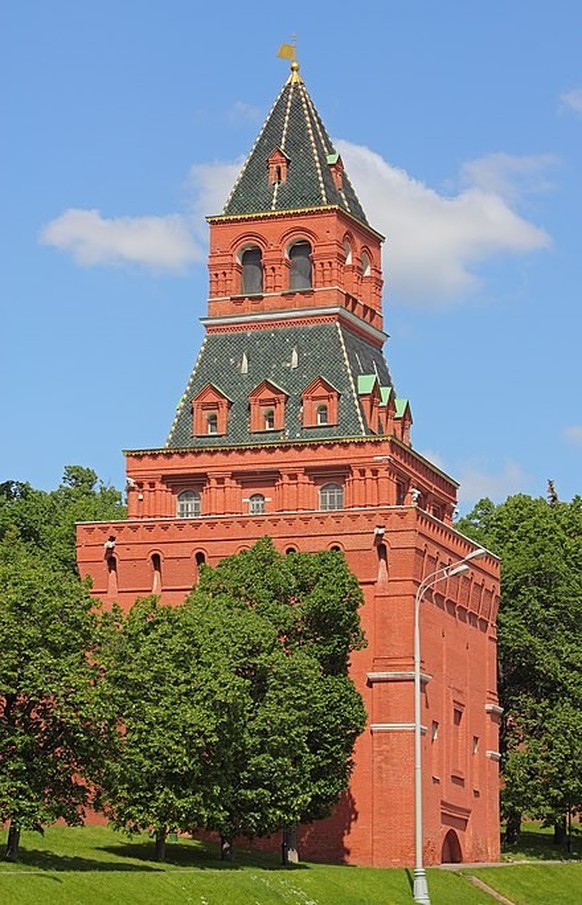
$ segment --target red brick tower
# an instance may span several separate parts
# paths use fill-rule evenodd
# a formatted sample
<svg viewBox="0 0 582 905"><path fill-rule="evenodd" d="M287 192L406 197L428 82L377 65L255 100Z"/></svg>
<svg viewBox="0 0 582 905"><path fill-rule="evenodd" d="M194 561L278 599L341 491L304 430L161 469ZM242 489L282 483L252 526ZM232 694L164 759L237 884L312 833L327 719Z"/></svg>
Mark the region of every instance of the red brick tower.
<svg viewBox="0 0 582 905"><path fill-rule="evenodd" d="M275 102L221 214L210 218L210 284L206 336L164 448L127 452L129 519L113 524L82 524L77 531L80 572L92 576L94 595L126 605L153 591L170 603L182 600L196 581L200 563L214 564L269 534L281 551L340 548L359 580L366 600L361 615L369 647L353 656L352 674L365 700L370 725L358 743L351 790L332 817L302 831L302 856L381 866L412 863L414 850L413 689L413 632L415 595L423 577L470 554L475 546L451 527L457 484L413 449L410 439L411 413L408 401L397 396L383 355L381 237L370 225L294 63L290 77ZM421 606L424 840L426 861L496 859L499 844L496 661L497 561L489 556L471 562L470 572L441 581Z"/></svg>

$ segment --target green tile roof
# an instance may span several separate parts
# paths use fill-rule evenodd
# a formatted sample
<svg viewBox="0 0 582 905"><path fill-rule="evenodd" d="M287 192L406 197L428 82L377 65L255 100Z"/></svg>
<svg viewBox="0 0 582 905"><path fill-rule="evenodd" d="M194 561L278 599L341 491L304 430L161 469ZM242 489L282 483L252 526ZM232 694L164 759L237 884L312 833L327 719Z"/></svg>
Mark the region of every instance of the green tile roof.
<svg viewBox="0 0 582 905"><path fill-rule="evenodd" d="M283 88L268 116L235 184L221 214L230 216L245 215L275 211L287 211L318 207L338 206L367 225L367 218L345 171L340 189L336 188L330 168L339 158L303 82L290 80ZM268 158L277 148L284 152L289 161L286 181L269 186L268 173Z"/></svg>
<svg viewBox="0 0 582 905"><path fill-rule="evenodd" d="M325 324L278 326L271 329L247 330L242 326L240 332L208 333L178 409L166 446L173 448L260 444L299 439L323 439L365 436L371 433L365 425L357 392L358 377L378 373L381 385L389 387L392 383L382 351L339 324ZM222 436L213 435L192 437L192 399L209 383L220 386L221 390L232 402L229 410L227 435ZM285 425L283 431L250 432L248 394L265 379L280 387L288 396L285 409ZM338 424L304 428L301 419L302 392L320 375L339 392ZM297 367L292 366L295 360L293 349L297 352ZM244 354L246 359L245 370L241 368Z"/></svg>
<svg viewBox="0 0 582 905"><path fill-rule="evenodd" d="M393 391L393 388L388 386L380 386L381 401L381 405L384 406L387 404Z"/></svg>
<svg viewBox="0 0 582 905"><path fill-rule="evenodd" d="M408 406L409 408L409 400L404 398L395 398L395 418L401 418L404 414Z"/></svg>
<svg viewBox="0 0 582 905"><path fill-rule="evenodd" d="M376 374L363 374L358 376L357 380L358 394L363 395L371 393L377 380Z"/></svg>

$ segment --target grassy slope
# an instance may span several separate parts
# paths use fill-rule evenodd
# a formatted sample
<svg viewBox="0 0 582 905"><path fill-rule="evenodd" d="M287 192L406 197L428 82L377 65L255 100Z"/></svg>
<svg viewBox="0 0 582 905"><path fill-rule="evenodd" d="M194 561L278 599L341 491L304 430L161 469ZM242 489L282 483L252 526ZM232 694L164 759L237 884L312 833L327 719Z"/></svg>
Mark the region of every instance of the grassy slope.
<svg viewBox="0 0 582 905"><path fill-rule="evenodd" d="M236 866L221 865L209 848L196 843L182 841L169 847L167 864L160 865L150 861L153 851L152 845L143 839L128 841L106 828L92 827L77 829L55 827L47 830L44 839L34 834L23 835L22 863L16 865L0 862L0 901L5 905L114 905L124 901L136 905L258 905L378 905L410 905L411 895L408 873L403 870L384 870L308 864L289 870L281 869L274 858L262 854L241 852ZM473 887L460 875L433 870L428 873L433 905L491 905L491 899Z"/></svg>
<svg viewBox="0 0 582 905"><path fill-rule="evenodd" d="M471 870L471 874L477 877L504 895L517 905L575 905L582 902L582 864L567 863L563 864L521 864L509 867Z"/></svg>
<svg viewBox="0 0 582 905"><path fill-rule="evenodd" d="M306 864L284 871L273 856L240 850L235 865L223 865L216 857L216 849L196 842L181 840L179 844L168 846L168 861L162 865L153 862L153 844L145 837L129 840L103 827L68 828L50 827L43 838L36 834L23 834L22 861L16 866L0 860L0 902L5 905L117 905L122 901L137 905L287 905L410 905L412 899L408 871ZM466 870L520 905L574 905L582 900L582 863L552 864L543 863ZM491 898L471 885L462 873L430 870L428 879L432 905L495 905ZM529 825L520 846L511 852L511 858L560 858L563 853L551 845L551 838ZM576 840L574 857L582 855L580 840Z"/></svg>

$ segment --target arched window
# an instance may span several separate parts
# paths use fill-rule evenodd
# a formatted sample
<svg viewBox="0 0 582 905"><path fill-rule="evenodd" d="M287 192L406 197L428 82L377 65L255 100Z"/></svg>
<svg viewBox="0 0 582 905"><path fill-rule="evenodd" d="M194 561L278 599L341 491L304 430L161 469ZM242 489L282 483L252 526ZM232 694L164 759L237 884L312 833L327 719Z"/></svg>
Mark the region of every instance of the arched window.
<svg viewBox="0 0 582 905"><path fill-rule="evenodd" d="M275 430L275 417L274 410L270 408L264 410L264 430Z"/></svg>
<svg viewBox="0 0 582 905"><path fill-rule="evenodd" d="M151 562L153 571L152 586L152 594L160 594L162 589L161 562L161 557L159 553L153 553L151 556Z"/></svg>
<svg viewBox="0 0 582 905"><path fill-rule="evenodd" d="M200 494L196 491L188 490L178 494L177 505L177 518L194 518L200 516L201 512L201 499Z"/></svg>
<svg viewBox="0 0 582 905"><path fill-rule="evenodd" d="M324 425L328 424L328 408L327 404L320 404L317 409L317 425Z"/></svg>
<svg viewBox="0 0 582 905"><path fill-rule="evenodd" d="M195 560L197 567L199 567L206 564L206 558L204 553L200 551L198 551L195 555Z"/></svg>
<svg viewBox="0 0 582 905"><path fill-rule="evenodd" d="M261 494L253 494L249 500L249 512L251 515L264 514L265 510L265 497Z"/></svg>
<svg viewBox="0 0 582 905"><path fill-rule="evenodd" d="M212 412L207 415L207 434L218 434L218 417L216 413Z"/></svg>
<svg viewBox="0 0 582 905"><path fill-rule="evenodd" d="M297 549L294 547L287 547L285 551L285 555L289 555L293 554L297 552Z"/></svg>
<svg viewBox="0 0 582 905"><path fill-rule="evenodd" d="M334 483L328 483L320 488L319 494L320 510L336 510L343 509L344 503L344 491L341 485Z"/></svg>
<svg viewBox="0 0 582 905"><path fill-rule="evenodd" d="M345 265L352 265L352 250L350 242L346 239L343 244L345 256Z"/></svg>
<svg viewBox="0 0 582 905"><path fill-rule="evenodd" d="M262 255L261 251L257 246L246 250L241 254L242 276L242 294L259 294L263 292L263 276Z"/></svg>
<svg viewBox="0 0 582 905"><path fill-rule="evenodd" d="M365 277L370 276L371 272L371 266L370 259L367 253L363 252L361 256L362 271L362 275Z"/></svg>
<svg viewBox="0 0 582 905"><path fill-rule="evenodd" d="M299 241L289 249L290 271L290 290L302 290L312 288L312 276L311 247L309 243L305 241Z"/></svg>

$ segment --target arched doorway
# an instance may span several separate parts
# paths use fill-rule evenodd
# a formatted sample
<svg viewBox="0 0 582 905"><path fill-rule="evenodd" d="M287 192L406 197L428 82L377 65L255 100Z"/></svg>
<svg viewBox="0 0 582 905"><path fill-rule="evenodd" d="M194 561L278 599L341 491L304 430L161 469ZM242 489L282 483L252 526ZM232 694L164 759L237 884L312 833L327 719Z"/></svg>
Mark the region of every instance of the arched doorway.
<svg viewBox="0 0 582 905"><path fill-rule="evenodd" d="M461 846L456 832L451 828L446 834L443 841L441 857L441 863L461 863L463 860Z"/></svg>

